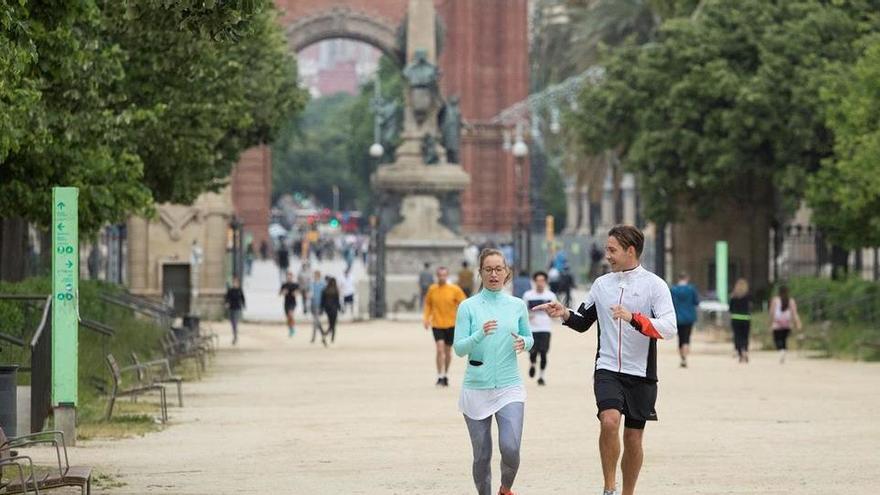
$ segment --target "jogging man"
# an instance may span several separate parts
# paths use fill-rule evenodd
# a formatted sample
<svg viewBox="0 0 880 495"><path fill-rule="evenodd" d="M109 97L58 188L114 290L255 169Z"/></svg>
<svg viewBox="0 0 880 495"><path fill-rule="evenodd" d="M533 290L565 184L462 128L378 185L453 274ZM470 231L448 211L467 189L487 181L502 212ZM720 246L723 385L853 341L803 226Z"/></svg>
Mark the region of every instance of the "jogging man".
<svg viewBox="0 0 880 495"><path fill-rule="evenodd" d="M642 440L646 421L657 421L655 405L657 395L656 340L672 338L677 333L675 313L669 288L661 278L644 269L639 262L644 243L644 236L636 227L620 224L610 230L604 254L613 272L596 278L585 300L575 312L557 301L535 307L533 311L543 310L552 317L561 317L565 325L579 332L585 332L597 322L598 347L594 377L594 390L601 427L599 444L604 480L604 495L616 495L616 471L621 449L619 434L621 416L625 417L621 466L623 477L623 495L633 495L643 459Z"/></svg>
<svg viewBox="0 0 880 495"><path fill-rule="evenodd" d="M530 362L529 377L533 378L536 372L535 367L537 358L540 357L540 368L537 382L539 386L545 385L544 376L550 343L552 320L544 311L529 312L529 323L534 339L534 344L530 352ZM546 273L538 270L533 276L535 288L527 290L522 297L529 309L557 300L556 295L547 289L548 277Z"/></svg>
<svg viewBox="0 0 880 495"><path fill-rule="evenodd" d="M436 270L437 283L430 285L424 300L424 326L425 330L432 329L436 348L436 364L438 376L436 386L448 387L448 379L447 375L452 356L451 348L453 343L457 309L460 303L466 299L464 292L456 285L448 282L448 268L440 267Z"/></svg>

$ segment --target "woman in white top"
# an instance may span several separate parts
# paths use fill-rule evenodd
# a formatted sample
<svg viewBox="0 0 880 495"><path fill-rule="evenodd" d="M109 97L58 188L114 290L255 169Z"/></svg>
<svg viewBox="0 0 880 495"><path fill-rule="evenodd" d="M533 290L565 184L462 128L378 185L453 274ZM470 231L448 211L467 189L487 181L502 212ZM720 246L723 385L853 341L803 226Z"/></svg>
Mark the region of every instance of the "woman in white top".
<svg viewBox="0 0 880 495"><path fill-rule="evenodd" d="M777 296L772 299L770 305L771 328L775 346L779 353L779 359L780 363L784 363L787 349L787 340L791 332L792 328L799 331L801 328L801 322L797 310L797 306L794 298L790 297L788 287L783 285L779 287Z"/></svg>

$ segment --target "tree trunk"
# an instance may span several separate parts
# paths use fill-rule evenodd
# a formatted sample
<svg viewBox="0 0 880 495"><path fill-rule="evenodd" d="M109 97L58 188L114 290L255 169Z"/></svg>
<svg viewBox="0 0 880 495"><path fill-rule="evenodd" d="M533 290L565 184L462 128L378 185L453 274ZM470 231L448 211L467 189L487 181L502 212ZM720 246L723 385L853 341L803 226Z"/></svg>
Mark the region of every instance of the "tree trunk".
<svg viewBox="0 0 880 495"><path fill-rule="evenodd" d="M832 279L837 280L845 278L848 275L849 269L848 263L849 251L837 245L832 245L831 259L832 267Z"/></svg>
<svg viewBox="0 0 880 495"><path fill-rule="evenodd" d="M28 255L27 244L28 226L24 219L17 217L11 218L0 218L0 280L10 282L17 282L22 280L27 276Z"/></svg>

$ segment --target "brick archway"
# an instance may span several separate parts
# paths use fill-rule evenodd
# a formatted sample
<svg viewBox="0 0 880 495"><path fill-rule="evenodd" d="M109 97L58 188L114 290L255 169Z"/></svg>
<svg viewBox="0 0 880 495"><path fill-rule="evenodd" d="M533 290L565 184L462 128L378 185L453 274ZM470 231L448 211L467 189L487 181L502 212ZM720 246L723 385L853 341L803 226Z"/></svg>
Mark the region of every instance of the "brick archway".
<svg viewBox="0 0 880 495"><path fill-rule="evenodd" d="M285 28L289 45L292 51L297 52L312 44L328 39L341 38L352 39L372 45L400 64L403 59L403 50L398 45L397 26L390 21L384 18L353 10L347 7L335 7L327 11L320 12L294 21Z"/></svg>
<svg viewBox="0 0 880 495"><path fill-rule="evenodd" d="M519 188L525 186L514 182L515 162L511 154L503 151L501 129L487 121L504 108L528 96L528 0L434 0L437 13L445 25L444 49L438 61L442 75L440 83L443 96L460 95L462 115L469 127L462 138L462 166L471 176L471 184L462 195L462 229L469 233L508 234L519 213ZM396 31L405 18L409 0L274 0L281 13L279 21L284 27L292 50L299 50L308 45L329 38L352 38L371 44L398 61L402 59ZM248 150L243 154L233 174L232 185L236 215L244 221L246 231L253 235L256 245L268 236L269 203L271 195L271 158L267 145ZM527 160L522 174L529 178L529 166Z"/></svg>

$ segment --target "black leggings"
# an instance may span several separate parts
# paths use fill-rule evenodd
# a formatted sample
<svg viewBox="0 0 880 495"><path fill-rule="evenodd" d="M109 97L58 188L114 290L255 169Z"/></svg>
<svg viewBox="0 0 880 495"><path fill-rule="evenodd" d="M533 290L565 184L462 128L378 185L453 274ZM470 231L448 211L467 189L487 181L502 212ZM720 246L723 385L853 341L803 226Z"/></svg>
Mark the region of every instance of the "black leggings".
<svg viewBox="0 0 880 495"><path fill-rule="evenodd" d="M537 361L539 355L540 357L540 369L545 370L547 363L547 350L538 351L533 348L530 352L530 361L533 366Z"/></svg>
<svg viewBox="0 0 880 495"><path fill-rule="evenodd" d="M547 332L534 332L533 335L534 341L532 349L530 351L530 361L533 366L536 362L537 358L539 355L541 359L540 369L545 370L547 363L547 354L549 350L551 333Z"/></svg>
<svg viewBox="0 0 880 495"><path fill-rule="evenodd" d="M732 325L734 337L734 345L737 353L741 355L745 352L748 352L750 327L750 321L746 320L732 320Z"/></svg>
<svg viewBox="0 0 880 495"><path fill-rule="evenodd" d="M331 337L331 342L335 342L335 336L336 324L338 313L338 309L325 309L328 317L328 328L327 333L329 333Z"/></svg>
<svg viewBox="0 0 880 495"><path fill-rule="evenodd" d="M787 350L787 340L790 334L790 329L786 328L784 329L773 329L773 338L775 346L777 350Z"/></svg>

